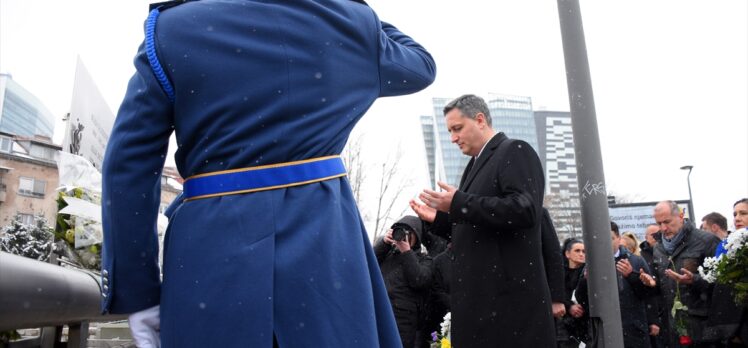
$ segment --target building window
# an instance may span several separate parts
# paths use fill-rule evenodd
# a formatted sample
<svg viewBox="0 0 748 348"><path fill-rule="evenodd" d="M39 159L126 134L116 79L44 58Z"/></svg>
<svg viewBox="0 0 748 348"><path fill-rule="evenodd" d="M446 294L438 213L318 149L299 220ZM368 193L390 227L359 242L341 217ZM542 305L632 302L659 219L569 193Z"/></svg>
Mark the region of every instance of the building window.
<svg viewBox="0 0 748 348"><path fill-rule="evenodd" d="M13 140L8 137L2 136L0 136L0 152L9 153L11 152L11 147L12 141Z"/></svg>
<svg viewBox="0 0 748 348"><path fill-rule="evenodd" d="M57 159L55 157L57 150L51 148L38 145L32 143L29 154L34 157L47 160L54 161Z"/></svg>
<svg viewBox="0 0 748 348"><path fill-rule="evenodd" d="M34 216L35 215L31 214L18 213L17 215L21 223L27 225L34 225Z"/></svg>
<svg viewBox="0 0 748 348"><path fill-rule="evenodd" d="M45 193L46 186L46 182L44 181L26 177L20 177L18 194L35 197L43 198Z"/></svg>

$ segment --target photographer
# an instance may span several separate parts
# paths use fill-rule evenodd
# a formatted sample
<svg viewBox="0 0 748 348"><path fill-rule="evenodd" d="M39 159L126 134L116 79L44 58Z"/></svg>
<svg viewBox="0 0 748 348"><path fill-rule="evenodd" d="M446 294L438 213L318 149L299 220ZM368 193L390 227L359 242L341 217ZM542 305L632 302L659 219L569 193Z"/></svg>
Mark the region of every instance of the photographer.
<svg viewBox="0 0 748 348"><path fill-rule="evenodd" d="M418 317L423 303L425 294L432 282L432 260L421 251L422 224L419 218L412 216L405 216L393 225L386 233L384 237L375 243L374 250L381 269L388 295L392 305L403 347L410 348L415 344Z"/></svg>

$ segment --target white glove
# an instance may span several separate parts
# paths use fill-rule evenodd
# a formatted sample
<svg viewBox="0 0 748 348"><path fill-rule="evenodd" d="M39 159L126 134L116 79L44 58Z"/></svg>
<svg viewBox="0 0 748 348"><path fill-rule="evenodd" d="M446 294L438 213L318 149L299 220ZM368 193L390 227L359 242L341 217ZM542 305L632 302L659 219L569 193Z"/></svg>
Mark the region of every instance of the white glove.
<svg viewBox="0 0 748 348"><path fill-rule="evenodd" d="M160 348L160 306L158 305L132 314L128 317L130 328L134 342L138 348Z"/></svg>

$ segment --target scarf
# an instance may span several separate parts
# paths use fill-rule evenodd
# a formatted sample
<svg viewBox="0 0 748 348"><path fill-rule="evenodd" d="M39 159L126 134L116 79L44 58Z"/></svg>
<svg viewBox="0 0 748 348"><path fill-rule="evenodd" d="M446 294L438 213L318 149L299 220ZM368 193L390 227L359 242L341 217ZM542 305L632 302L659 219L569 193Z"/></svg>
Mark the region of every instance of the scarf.
<svg viewBox="0 0 748 348"><path fill-rule="evenodd" d="M686 226L684 226L673 238L669 240L663 236L662 241L663 246L667 254L670 255L674 252L678 245L680 245L684 238L686 234Z"/></svg>

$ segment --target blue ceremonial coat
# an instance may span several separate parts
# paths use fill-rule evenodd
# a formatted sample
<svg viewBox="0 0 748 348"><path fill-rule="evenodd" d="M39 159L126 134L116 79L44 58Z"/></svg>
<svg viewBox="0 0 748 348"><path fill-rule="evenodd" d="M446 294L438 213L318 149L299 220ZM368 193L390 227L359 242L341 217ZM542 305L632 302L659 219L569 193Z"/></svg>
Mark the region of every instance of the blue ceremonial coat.
<svg viewBox="0 0 748 348"><path fill-rule="evenodd" d="M174 160L183 178L210 172L293 161L340 154L353 127L377 97L411 94L428 86L435 77L435 62L424 48L392 26L380 21L370 8L354 1L194 1L162 11L155 27L156 53L174 92L173 101L167 96L148 61L145 45L141 46L135 59L136 72L130 82L109 141L103 165L103 201L104 243L103 254L104 312L130 313L161 304L161 341L164 347L271 347L274 335L280 347L400 347L400 341L379 269L346 179L339 178L296 187L188 201L175 208L164 241L163 281L159 278L158 247L155 224L159 203L161 174L170 134L175 131L178 147Z"/></svg>

